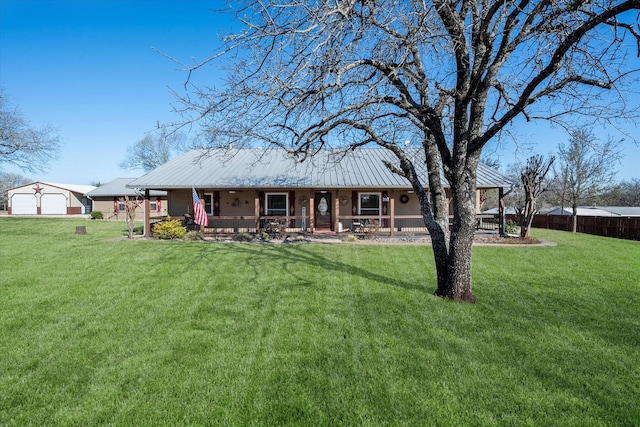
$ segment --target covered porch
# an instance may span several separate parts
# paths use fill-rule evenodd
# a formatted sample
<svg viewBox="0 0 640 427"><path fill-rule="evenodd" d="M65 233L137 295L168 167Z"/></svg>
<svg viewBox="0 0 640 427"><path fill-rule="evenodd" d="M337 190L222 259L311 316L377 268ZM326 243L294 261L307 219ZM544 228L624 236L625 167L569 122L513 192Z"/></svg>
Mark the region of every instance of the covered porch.
<svg viewBox="0 0 640 427"><path fill-rule="evenodd" d="M394 173L387 165L397 163L397 159L388 149L364 148L351 152L326 150L302 162L289 156L279 149L218 149L213 151L193 150L161 166L126 185L145 192L145 204L149 203L150 190L167 191L167 216L185 221L189 227L193 211L193 188L207 213L209 225L202 231L207 234L257 233L276 225L289 233L320 234L335 234L346 233L392 235L400 233L426 234L427 230L423 222L420 204L409 182L403 177ZM489 167L480 163L477 172L476 212L480 212L480 191L498 188L500 200L504 189L512 186L514 181ZM418 167L416 172L427 181L422 150L406 149ZM152 222L166 218L145 214L145 234L150 235ZM478 225L494 222L478 217ZM151 212L147 205L144 212Z"/></svg>
<svg viewBox="0 0 640 427"><path fill-rule="evenodd" d="M169 191L169 201L176 205L170 209L170 218L181 220L188 229L201 231L206 235L231 235L243 233L259 233L277 230L284 233L317 234L353 234L363 237L373 235L427 235L428 231L424 223L416 197L408 190L361 191L327 190L312 190L268 191L210 190L196 190L208 216L208 226L200 228L193 220L193 207L186 191ZM503 230L503 215L490 216L477 214L477 229ZM150 236L153 223L164 220L168 217L152 215L145 215L145 235ZM145 208L144 212L153 212Z"/></svg>

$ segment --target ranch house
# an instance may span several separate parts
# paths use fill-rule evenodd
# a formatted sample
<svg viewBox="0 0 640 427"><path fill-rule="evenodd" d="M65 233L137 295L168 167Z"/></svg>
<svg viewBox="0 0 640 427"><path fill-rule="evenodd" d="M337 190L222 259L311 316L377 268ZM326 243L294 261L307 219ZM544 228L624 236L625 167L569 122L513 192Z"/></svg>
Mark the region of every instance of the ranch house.
<svg viewBox="0 0 640 427"><path fill-rule="evenodd" d="M392 172L385 166L385 162L398 163L391 153L383 149L361 149L346 153L334 151L323 152L300 163L278 149L241 149L193 150L130 182L127 186L145 192L149 204L152 189L167 192L167 213L171 218L188 220L193 216L192 193L194 187L203 203L210 222L204 233L225 233L256 232L275 222L285 227L288 232L331 233L373 231L392 235L401 232L417 233L426 231L422 218L419 203L406 179ZM486 165L479 165L477 183L478 190L498 188L500 193L514 184L512 180ZM427 176L421 149L409 152L426 184ZM153 215L148 208L145 215L145 234L150 234L150 224L165 217ZM479 196L475 205L479 213Z"/></svg>

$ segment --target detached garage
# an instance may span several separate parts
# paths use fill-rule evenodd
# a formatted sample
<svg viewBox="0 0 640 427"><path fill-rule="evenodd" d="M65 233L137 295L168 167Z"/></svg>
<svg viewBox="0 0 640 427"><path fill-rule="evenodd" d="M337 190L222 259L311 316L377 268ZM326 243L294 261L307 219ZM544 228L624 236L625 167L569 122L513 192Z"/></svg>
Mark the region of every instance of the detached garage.
<svg viewBox="0 0 640 427"><path fill-rule="evenodd" d="M63 215L86 214L90 213L90 205L88 199L83 195L97 187L86 185L62 184L57 184L41 182L35 182L8 190L8 215Z"/></svg>

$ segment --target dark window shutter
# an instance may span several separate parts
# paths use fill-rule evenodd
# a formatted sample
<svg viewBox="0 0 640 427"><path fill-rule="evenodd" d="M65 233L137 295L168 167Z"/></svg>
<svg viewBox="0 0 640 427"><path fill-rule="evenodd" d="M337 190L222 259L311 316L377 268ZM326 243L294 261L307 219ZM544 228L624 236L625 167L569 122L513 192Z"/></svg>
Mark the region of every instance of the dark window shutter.
<svg viewBox="0 0 640 427"><path fill-rule="evenodd" d="M294 216L295 216L296 211L295 202L295 191L290 191L289 194L289 215ZM291 228L295 227L295 219L291 219L289 222L289 227L292 227Z"/></svg>
<svg viewBox="0 0 640 427"><path fill-rule="evenodd" d="M213 207L214 205L213 214L215 216L220 216L220 191L214 191L213 196Z"/></svg>
<svg viewBox="0 0 640 427"><path fill-rule="evenodd" d="M357 215L358 213L358 192L356 191L352 191L352 215Z"/></svg>

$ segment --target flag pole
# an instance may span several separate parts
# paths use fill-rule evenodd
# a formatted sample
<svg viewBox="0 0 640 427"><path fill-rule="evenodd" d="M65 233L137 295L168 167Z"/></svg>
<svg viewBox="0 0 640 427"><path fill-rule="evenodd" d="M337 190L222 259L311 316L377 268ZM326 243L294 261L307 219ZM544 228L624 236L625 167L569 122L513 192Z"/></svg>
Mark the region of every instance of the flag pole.
<svg viewBox="0 0 640 427"><path fill-rule="evenodd" d="M192 187L192 199L193 205L194 219L195 223L199 225L200 232L204 234L205 227L208 226L208 216L205 207L204 200L201 199L195 189L195 187Z"/></svg>
<svg viewBox="0 0 640 427"><path fill-rule="evenodd" d="M204 209L206 213L204 202L203 194L202 193L202 197L199 197L200 204L200 206L201 204L203 211ZM200 224L200 233L204 235L205 230L205 226L204 224Z"/></svg>

